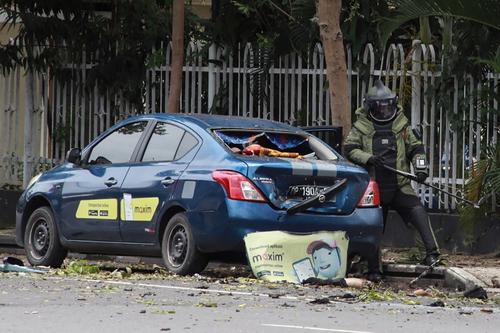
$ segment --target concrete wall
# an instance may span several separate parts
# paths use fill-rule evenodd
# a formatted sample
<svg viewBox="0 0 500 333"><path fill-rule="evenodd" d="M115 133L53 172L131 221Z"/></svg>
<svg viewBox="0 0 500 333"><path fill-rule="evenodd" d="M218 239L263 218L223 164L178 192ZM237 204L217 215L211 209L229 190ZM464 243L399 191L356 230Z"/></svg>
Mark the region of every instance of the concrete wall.
<svg viewBox="0 0 500 333"><path fill-rule="evenodd" d="M0 190L0 229L6 229L15 227L15 207L18 199L21 193L14 191L8 191Z"/></svg>
<svg viewBox="0 0 500 333"><path fill-rule="evenodd" d="M14 153L18 156L23 156L24 134L25 86L24 71L20 68L18 71L11 73L7 80L0 72L0 158L3 158L6 154L10 154ZM4 44L17 34L20 24L15 25L0 30L0 43ZM1 169L2 163L0 160L0 186L5 184L16 185L20 184L19 180L10 177L6 177L5 169ZM12 94L10 89L16 86L17 79L19 87L17 94ZM9 108L15 111L8 112L4 112ZM4 23L0 19L0 24ZM9 89L6 89L8 84Z"/></svg>
<svg viewBox="0 0 500 333"><path fill-rule="evenodd" d="M467 253L482 254L500 251L500 218L486 218L476 221L474 235L465 235L460 225L459 216L455 214L435 213L429 213L431 222L438 243L441 249L453 253ZM383 240L383 246L388 247L402 248L417 247L416 237L419 237L417 232L412 226L408 226L404 223L396 212L390 211Z"/></svg>
<svg viewBox="0 0 500 333"><path fill-rule="evenodd" d="M190 5L191 9L195 14L204 19L208 19L211 18L211 5L212 1L210 0L192 0Z"/></svg>

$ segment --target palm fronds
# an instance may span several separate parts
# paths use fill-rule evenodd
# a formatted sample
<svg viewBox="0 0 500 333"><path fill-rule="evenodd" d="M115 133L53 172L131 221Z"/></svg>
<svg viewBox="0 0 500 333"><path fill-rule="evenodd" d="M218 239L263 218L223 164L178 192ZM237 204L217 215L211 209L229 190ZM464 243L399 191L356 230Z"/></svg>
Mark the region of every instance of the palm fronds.
<svg viewBox="0 0 500 333"><path fill-rule="evenodd" d="M421 0L417 1L411 0L393 0L395 11L392 15L383 19L379 27L381 35L381 39L382 45L385 45L392 32L405 23L411 20L429 16L452 17L473 21L500 30L500 22L497 17L500 17L500 7L497 0L479 0L475 1L453 0Z"/></svg>
<svg viewBox="0 0 500 333"><path fill-rule="evenodd" d="M491 145L486 147L483 158L473 164L471 170L470 175L465 187L465 192L467 199L475 202L479 201L482 197L487 195L492 192L496 193L500 193L500 145Z"/></svg>

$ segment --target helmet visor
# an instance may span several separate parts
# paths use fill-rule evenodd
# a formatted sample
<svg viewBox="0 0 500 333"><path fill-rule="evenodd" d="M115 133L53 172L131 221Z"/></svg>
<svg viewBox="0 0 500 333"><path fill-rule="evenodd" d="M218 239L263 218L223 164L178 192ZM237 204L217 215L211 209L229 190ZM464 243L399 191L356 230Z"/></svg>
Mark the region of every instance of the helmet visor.
<svg viewBox="0 0 500 333"><path fill-rule="evenodd" d="M373 119L377 121L381 121L381 122L390 120L395 116L396 112L396 101L393 99L385 99L387 100L372 101L370 107L370 113Z"/></svg>

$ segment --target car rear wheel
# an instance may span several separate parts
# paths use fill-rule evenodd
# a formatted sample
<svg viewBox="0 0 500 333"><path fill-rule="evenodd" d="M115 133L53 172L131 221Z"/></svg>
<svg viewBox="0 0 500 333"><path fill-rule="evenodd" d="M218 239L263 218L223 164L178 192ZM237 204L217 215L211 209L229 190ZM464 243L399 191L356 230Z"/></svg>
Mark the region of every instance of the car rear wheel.
<svg viewBox="0 0 500 333"><path fill-rule="evenodd" d="M60 267L66 256L67 252L60 243L59 237L54 218L51 209L48 207L40 207L32 212L29 218L24 238L25 249L27 258L30 264L34 266L41 266Z"/></svg>
<svg viewBox="0 0 500 333"><path fill-rule="evenodd" d="M163 235L162 246L162 254L164 262L168 270L179 275L187 275L201 272L205 268L208 263L208 259L206 255L197 250L196 242L193 236L190 224L187 217L184 213L178 213L171 218L168 223Z"/></svg>

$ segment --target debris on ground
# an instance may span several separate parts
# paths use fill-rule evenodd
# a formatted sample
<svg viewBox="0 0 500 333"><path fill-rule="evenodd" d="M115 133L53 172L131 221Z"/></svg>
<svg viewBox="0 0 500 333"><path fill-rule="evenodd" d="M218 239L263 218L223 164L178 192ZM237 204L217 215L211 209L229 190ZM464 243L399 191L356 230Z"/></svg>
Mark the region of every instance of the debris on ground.
<svg viewBox="0 0 500 333"><path fill-rule="evenodd" d="M23 261L17 258L13 257L5 257L0 265L0 272L4 272L5 273L9 272L26 273L46 273L46 271L38 269L36 269L25 267Z"/></svg>
<svg viewBox="0 0 500 333"><path fill-rule="evenodd" d="M69 274L73 274L71 273L84 275L91 274L96 274L100 272L100 270L99 266L90 264L87 260L74 260L76 261L71 261L63 270L64 273Z"/></svg>
<svg viewBox="0 0 500 333"><path fill-rule="evenodd" d="M163 280L169 283L187 283L199 289L215 288L225 290L224 295L232 295L231 291L244 291L268 296L274 299L278 299L290 296L309 301L313 300L311 304L357 303L386 302L413 305L421 304L427 306L430 312L435 310L430 307L448 307L455 308L472 304L493 307L500 303L495 298L495 293L481 297L481 290L468 290L469 297L463 297L464 293L440 289L430 286L414 289L408 287L408 283L398 284L387 281L377 285L372 285L368 288L355 288L346 281L364 280L349 277L345 279L346 286L336 286L326 280L310 280L308 284L297 284L278 282L273 283L254 278L248 265L241 264L211 263L203 273L190 276L179 276L169 272L161 266L141 263L123 263L97 259L93 260L67 259L61 269L49 269L47 276L71 276L77 278L81 276L86 279L107 280L126 279L130 281ZM131 286L121 288L107 285L92 289L94 293L108 293L137 290ZM145 296L154 297L153 293L142 294L139 303L149 307L148 312L154 311L159 303ZM217 303L204 299L194 301L200 307L216 307ZM189 292L186 296L197 297L207 294L204 290L197 292ZM295 307L287 301L279 306L288 307ZM89 300L88 295L79 295L80 300ZM242 311L242 306L235 310Z"/></svg>
<svg viewBox="0 0 500 333"><path fill-rule="evenodd" d="M346 281L347 280L343 278L333 279L327 279L327 280L314 277L310 277L305 280L302 281L303 284L309 285L326 286L326 285L333 286L344 287L348 287L348 285Z"/></svg>
<svg viewBox="0 0 500 333"><path fill-rule="evenodd" d="M311 277L301 282L306 285L327 286L344 287L349 287L353 288L360 289L373 286L372 282L365 279L357 278L347 278L327 279L327 280Z"/></svg>
<svg viewBox="0 0 500 333"><path fill-rule="evenodd" d="M5 272L3 273L9 272L28 273L37 273L41 274L46 273L46 271L37 269L34 269L22 266L17 265L5 264L0 264L0 272Z"/></svg>
<svg viewBox="0 0 500 333"><path fill-rule="evenodd" d="M3 263L6 264L16 265L20 266L24 266L24 262L20 259L15 257L10 256L3 258Z"/></svg>
<svg viewBox="0 0 500 333"><path fill-rule="evenodd" d="M414 291L413 294L418 297L432 297L431 291L422 289L418 289Z"/></svg>
<svg viewBox="0 0 500 333"><path fill-rule="evenodd" d="M311 304L328 304L330 303L330 299L327 297L320 297L322 298L317 298L309 302Z"/></svg>
<svg viewBox="0 0 500 333"><path fill-rule="evenodd" d="M387 290L380 292L376 290L372 289L364 293L360 296L360 299L364 301L392 301L396 299L396 294L389 290Z"/></svg>
<svg viewBox="0 0 500 333"><path fill-rule="evenodd" d="M433 302L428 305L428 306L433 307L444 307L445 305L445 303L444 302L440 300L437 300Z"/></svg>
<svg viewBox="0 0 500 333"><path fill-rule="evenodd" d="M478 287L473 288L464 292L463 295L464 297L469 298L475 298L479 299L484 300L488 299L487 293L484 289L484 288L478 286Z"/></svg>
<svg viewBox="0 0 500 333"><path fill-rule="evenodd" d="M218 306L217 303L213 302L201 302L196 305L198 307L217 308L216 307Z"/></svg>
<svg viewBox="0 0 500 333"><path fill-rule="evenodd" d="M468 310L459 310L459 314L466 315L472 315L473 312Z"/></svg>

